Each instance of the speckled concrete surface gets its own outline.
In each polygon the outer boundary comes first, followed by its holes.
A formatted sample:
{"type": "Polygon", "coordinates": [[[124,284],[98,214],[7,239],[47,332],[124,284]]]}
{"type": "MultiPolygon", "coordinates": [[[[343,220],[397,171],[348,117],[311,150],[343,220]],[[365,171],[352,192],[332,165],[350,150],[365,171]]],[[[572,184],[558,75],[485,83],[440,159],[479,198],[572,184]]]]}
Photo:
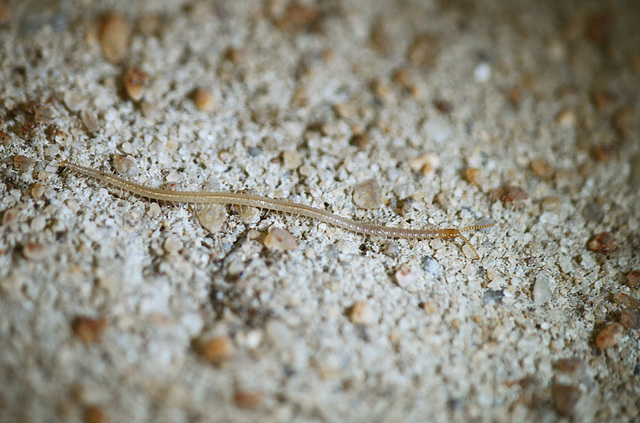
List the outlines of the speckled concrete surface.
{"type": "Polygon", "coordinates": [[[476,421],[638,421],[640,389],[639,283],[633,269],[640,269],[640,95],[640,5],[635,1],[307,1],[235,2],[35,1],[0,1],[0,352],[0,421],[9,422],[373,421],[378,422],[476,421]],[[358,235],[307,219],[230,207],[212,209],[150,202],[58,169],[63,159],[101,169],[150,186],[182,190],[223,189],[287,198],[359,220],[404,227],[459,227],[495,221],[494,228],[468,233],[481,259],[460,241],[385,240],[358,235]],[[295,248],[279,251],[264,238],[274,226],[294,235],[295,248]],[[362,183],[380,196],[379,205],[358,199],[362,183]],[[209,90],[213,97],[197,108],[193,96],[197,89],[209,90]],[[125,80],[131,68],[141,71],[142,86],[125,80]]]}

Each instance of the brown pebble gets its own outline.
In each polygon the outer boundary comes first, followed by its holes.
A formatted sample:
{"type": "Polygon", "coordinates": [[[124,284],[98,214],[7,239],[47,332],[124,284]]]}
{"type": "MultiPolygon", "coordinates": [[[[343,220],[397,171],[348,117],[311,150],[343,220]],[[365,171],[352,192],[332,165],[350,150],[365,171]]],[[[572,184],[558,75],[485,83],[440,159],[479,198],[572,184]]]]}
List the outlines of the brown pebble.
{"type": "Polygon", "coordinates": [[[131,29],[129,23],[121,13],[113,12],[105,16],[102,21],[100,33],[100,42],[103,53],[106,59],[112,63],[119,63],[124,59],[127,53],[131,29]]]}
{"type": "Polygon", "coordinates": [[[242,63],[246,60],[247,55],[247,51],[244,49],[231,47],[227,49],[224,53],[224,60],[228,61],[234,65],[238,65],[242,63]]]}
{"type": "Polygon", "coordinates": [[[613,295],[612,299],[616,304],[621,306],[626,307],[640,308],[640,299],[634,297],[625,293],[620,292],[613,295]]]}
{"type": "Polygon", "coordinates": [[[11,6],[9,0],[0,0],[0,24],[4,25],[8,23],[11,17],[11,6]]]}
{"type": "Polygon", "coordinates": [[[305,5],[298,2],[291,2],[288,5],[282,16],[275,22],[276,27],[283,31],[294,33],[304,31],[316,31],[320,29],[323,15],[316,7],[305,5]]]}
{"type": "Polygon", "coordinates": [[[596,11],[588,18],[586,29],[586,34],[591,42],[599,46],[601,46],[608,41],[612,27],[612,18],[610,13],[606,11],[596,11]]]}
{"type": "Polygon", "coordinates": [[[107,417],[102,408],[95,406],[90,406],[85,409],[84,418],[85,423],[107,423],[108,421],[107,417]]]}
{"type": "Polygon", "coordinates": [[[575,357],[573,358],[568,358],[557,360],[554,364],[554,368],[559,371],[569,374],[573,374],[580,375],[584,373],[586,369],[585,361],[579,358],[575,357]]]}
{"type": "Polygon", "coordinates": [[[45,190],[45,186],[42,182],[37,182],[32,186],[30,191],[32,198],[36,199],[41,198],[44,194],[45,190]]]}
{"type": "Polygon", "coordinates": [[[26,172],[30,171],[34,168],[35,164],[34,160],[26,156],[22,155],[16,155],[14,158],[14,167],[21,172],[26,172]]]}
{"type": "Polygon", "coordinates": [[[549,163],[549,162],[543,159],[533,159],[530,163],[531,170],[539,177],[543,179],[549,179],[553,177],[554,171],[553,167],[549,163]]]}
{"type": "Polygon", "coordinates": [[[436,99],[434,102],[434,106],[435,106],[437,110],[446,115],[448,115],[452,113],[454,109],[454,108],[453,104],[449,101],[441,99],[436,99]]]}
{"type": "Polygon", "coordinates": [[[620,317],[620,322],[625,328],[635,330],[640,329],[640,309],[636,307],[632,308],[630,307],[622,310],[620,317]]]}
{"type": "Polygon", "coordinates": [[[598,235],[597,235],[590,240],[588,244],[588,248],[593,251],[604,252],[610,252],[615,250],[616,246],[616,240],[613,234],[609,232],[604,232],[598,235]]]}
{"type": "Polygon", "coordinates": [[[48,246],[39,242],[30,242],[23,246],[23,254],[27,259],[35,261],[41,261],[47,258],[50,258],[51,250],[48,246]]]}
{"type": "Polygon", "coordinates": [[[235,405],[241,408],[253,409],[257,409],[262,404],[263,398],[263,394],[256,392],[252,392],[240,390],[236,390],[234,394],[234,401],[235,405]]]}
{"type": "Polygon", "coordinates": [[[567,415],[573,414],[575,407],[579,400],[581,395],[580,389],[576,385],[558,384],[554,384],[552,387],[552,395],[555,408],[560,414],[567,415]]]}
{"type": "Polygon", "coordinates": [[[380,197],[380,189],[376,179],[370,179],[362,183],[358,184],[354,187],[353,198],[355,204],[362,209],[374,209],[380,207],[381,202],[380,197]]]}
{"type": "Polygon", "coordinates": [[[364,150],[369,145],[370,141],[369,135],[365,132],[353,135],[350,140],[350,144],[355,146],[359,148],[360,150],[364,150]]]}
{"type": "Polygon", "coordinates": [[[297,240],[287,231],[281,228],[275,227],[271,227],[267,236],[265,237],[264,244],[269,250],[278,251],[294,250],[297,246],[297,240]]]}
{"type": "Polygon", "coordinates": [[[634,128],[634,110],[630,107],[628,107],[616,113],[613,119],[613,124],[617,135],[621,138],[626,138],[630,136],[633,132],[634,128]]]}
{"type": "Polygon", "coordinates": [[[234,353],[234,348],[232,342],[227,336],[218,336],[203,342],[199,345],[198,350],[199,352],[205,359],[213,364],[218,366],[232,357],[234,353]]]}
{"type": "Polygon", "coordinates": [[[640,269],[634,269],[627,275],[626,284],[630,287],[635,289],[640,287],[640,269]]]}
{"type": "Polygon", "coordinates": [[[606,145],[601,145],[594,148],[592,152],[593,156],[597,161],[604,162],[610,162],[612,158],[615,153],[615,147],[609,144],[604,144],[606,145]]]}
{"type": "Polygon", "coordinates": [[[133,176],[138,174],[138,170],[137,166],[135,162],[131,157],[119,154],[116,154],[113,161],[116,172],[122,175],[133,176]]]}
{"type": "Polygon", "coordinates": [[[510,203],[521,202],[528,199],[529,195],[523,188],[516,186],[512,186],[506,185],[508,186],[503,187],[501,192],[500,199],[506,204],[510,203]]]}
{"type": "Polygon", "coordinates": [[[422,34],[415,38],[408,50],[407,56],[410,61],[421,66],[430,66],[434,65],[440,50],[440,41],[437,36],[430,34],[422,34]]]}
{"type": "Polygon", "coordinates": [[[8,209],[4,211],[2,220],[2,224],[4,225],[8,225],[18,221],[21,214],[21,209],[17,207],[13,207],[15,208],[8,209]]]}
{"type": "Polygon", "coordinates": [[[393,82],[399,85],[404,89],[408,91],[411,91],[414,85],[412,74],[407,68],[402,68],[394,72],[392,79],[393,82]]]}
{"type": "Polygon", "coordinates": [[[104,318],[96,318],[98,319],[82,316],[77,316],[73,324],[73,329],[76,336],[84,343],[92,343],[100,340],[103,332],[108,324],[104,318]]]}
{"type": "Polygon", "coordinates": [[[517,108],[521,105],[523,97],[523,90],[522,86],[518,85],[516,85],[509,90],[508,95],[507,95],[510,102],[513,106],[517,108]]]}
{"type": "Polygon", "coordinates": [[[391,53],[393,46],[391,39],[384,25],[383,21],[376,23],[373,27],[369,35],[369,39],[374,48],[384,55],[391,53]]]}
{"type": "Polygon", "coordinates": [[[618,96],[614,93],[610,91],[602,89],[597,89],[592,94],[592,101],[594,105],[599,112],[604,112],[609,111],[612,107],[616,105],[618,100],[618,96]]]}
{"type": "Polygon", "coordinates": [[[206,88],[199,88],[195,90],[193,96],[193,100],[196,107],[201,111],[210,112],[214,110],[216,106],[216,102],[212,92],[206,88]]]}
{"type": "Polygon", "coordinates": [[[134,101],[139,101],[143,96],[145,87],[148,81],[149,75],[145,72],[137,68],[130,68],[127,72],[124,77],[124,84],[125,90],[128,96],[134,101]]]}
{"type": "Polygon", "coordinates": [[[439,167],[440,161],[438,156],[434,154],[429,153],[409,159],[408,163],[411,169],[418,171],[419,170],[425,175],[431,174],[439,167]]]}
{"type": "Polygon", "coordinates": [[[617,323],[610,323],[601,330],[597,335],[595,341],[596,347],[601,350],[607,349],[614,346],[618,345],[621,341],[624,333],[624,328],[621,324],[617,323]]]}
{"type": "Polygon", "coordinates": [[[375,313],[373,309],[367,302],[363,301],[358,301],[351,306],[348,311],[348,317],[352,323],[359,325],[368,325],[376,322],[376,318],[375,313]]]}
{"type": "Polygon", "coordinates": [[[477,186],[481,187],[483,179],[485,179],[483,177],[482,170],[478,168],[472,168],[474,167],[465,169],[464,173],[464,177],[467,181],[468,182],[477,186]]]}

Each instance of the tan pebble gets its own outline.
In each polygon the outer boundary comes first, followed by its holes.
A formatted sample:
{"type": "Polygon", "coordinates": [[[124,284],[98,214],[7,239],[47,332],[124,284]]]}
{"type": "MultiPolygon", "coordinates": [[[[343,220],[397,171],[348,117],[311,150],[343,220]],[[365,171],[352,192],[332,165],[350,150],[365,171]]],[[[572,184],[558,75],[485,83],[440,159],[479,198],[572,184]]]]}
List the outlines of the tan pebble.
{"type": "Polygon", "coordinates": [[[183,248],[183,244],[178,237],[174,235],[169,235],[166,239],[163,245],[164,250],[167,254],[171,255],[176,254],[183,248]]]}
{"type": "Polygon", "coordinates": [[[440,50],[440,41],[438,37],[431,34],[422,34],[415,38],[408,50],[407,55],[409,60],[414,63],[423,66],[430,66],[434,65],[440,50]]]}
{"type": "Polygon", "coordinates": [[[624,328],[621,324],[617,323],[611,323],[604,327],[597,335],[595,341],[596,347],[601,350],[607,349],[617,345],[621,342],[624,332],[624,328]]]}
{"type": "Polygon", "coordinates": [[[400,287],[405,288],[410,288],[414,286],[417,281],[418,276],[413,266],[408,263],[404,263],[406,264],[401,265],[399,269],[395,272],[395,278],[396,282],[400,287]]]}
{"type": "Polygon", "coordinates": [[[629,307],[622,310],[620,316],[620,322],[625,328],[635,330],[640,329],[640,309],[636,307],[629,307]]]}
{"type": "Polygon", "coordinates": [[[334,105],[334,111],[337,117],[342,118],[354,120],[358,117],[358,107],[354,103],[350,102],[344,102],[334,105]]]}
{"type": "Polygon", "coordinates": [[[432,173],[439,167],[440,163],[439,157],[434,154],[428,153],[420,156],[409,159],[408,163],[411,168],[416,171],[421,171],[425,175],[432,173]]]}
{"type": "Polygon", "coordinates": [[[199,88],[194,91],[193,98],[194,103],[197,108],[202,111],[209,112],[213,111],[216,106],[216,101],[210,89],[204,88],[199,88]]]}
{"type": "Polygon", "coordinates": [[[581,395],[580,389],[576,386],[573,385],[557,384],[552,385],[552,395],[556,409],[560,414],[567,415],[573,414],[576,405],[581,395]]]}
{"type": "Polygon", "coordinates": [[[322,12],[315,7],[306,5],[301,2],[290,2],[281,17],[275,21],[276,27],[283,31],[294,33],[305,31],[311,31],[318,30],[324,15],[322,12]]]}
{"type": "Polygon", "coordinates": [[[242,63],[246,60],[247,56],[247,50],[239,48],[228,48],[224,54],[224,59],[230,62],[234,65],[238,65],[242,63]]]}
{"type": "Polygon", "coordinates": [[[46,226],[46,219],[42,216],[35,216],[31,221],[30,226],[31,230],[35,232],[39,232],[43,230],[46,226]]]}
{"type": "Polygon", "coordinates": [[[27,259],[35,261],[40,261],[50,257],[51,251],[50,246],[46,245],[39,242],[31,242],[24,245],[23,250],[23,254],[27,259]]]}
{"type": "Polygon", "coordinates": [[[556,117],[556,123],[563,127],[567,128],[571,128],[575,126],[577,121],[577,115],[573,109],[565,109],[559,113],[556,117]]]}
{"type": "Polygon", "coordinates": [[[119,154],[116,154],[113,161],[116,172],[122,175],[133,176],[138,174],[138,170],[137,166],[135,162],[131,157],[119,154]]]}
{"type": "Polygon", "coordinates": [[[362,150],[366,149],[370,142],[370,138],[366,132],[364,133],[356,134],[352,136],[350,140],[350,144],[355,146],[362,150]]]}
{"type": "Polygon", "coordinates": [[[41,198],[44,194],[45,190],[45,186],[42,182],[38,182],[32,185],[30,192],[32,197],[32,198],[36,199],[41,198]]]}
{"type": "Polygon", "coordinates": [[[162,26],[162,20],[161,16],[157,13],[147,15],[143,16],[138,20],[137,25],[138,30],[145,36],[151,36],[156,35],[159,33],[162,26]]]}
{"type": "Polygon", "coordinates": [[[393,46],[391,39],[387,31],[382,22],[379,22],[374,25],[370,33],[369,38],[372,45],[381,53],[385,55],[391,53],[393,46]]]}
{"type": "Polygon", "coordinates": [[[263,395],[260,393],[240,390],[236,390],[234,394],[234,401],[235,405],[241,408],[253,409],[257,409],[262,403],[263,399],[263,395]]]}
{"type": "Polygon", "coordinates": [[[561,202],[560,198],[558,197],[552,196],[554,197],[549,197],[544,199],[541,203],[541,206],[542,210],[547,211],[551,211],[555,210],[560,206],[561,202]]]}
{"type": "Polygon", "coordinates": [[[238,212],[238,216],[241,221],[245,223],[256,223],[260,218],[261,212],[259,208],[248,206],[237,206],[238,212]]]}
{"type": "Polygon", "coordinates": [[[26,156],[22,155],[16,155],[14,158],[14,164],[15,168],[21,172],[27,172],[32,170],[35,166],[35,161],[32,159],[26,156]]]}
{"type": "Polygon", "coordinates": [[[143,97],[146,85],[148,81],[149,75],[145,72],[137,68],[130,68],[127,72],[124,77],[124,84],[125,90],[128,96],[134,101],[139,101],[143,97]]]}
{"type": "Polygon", "coordinates": [[[467,168],[464,172],[464,176],[467,181],[468,182],[477,186],[481,187],[484,178],[483,177],[481,169],[471,167],[473,168],[467,168]]]}
{"type": "Polygon", "coordinates": [[[640,269],[633,269],[627,276],[626,284],[630,287],[635,289],[636,288],[640,288],[640,269]]]}
{"type": "Polygon", "coordinates": [[[434,315],[439,313],[439,307],[436,301],[427,301],[422,304],[422,308],[426,313],[430,315],[434,315]]]}
{"type": "Polygon", "coordinates": [[[227,219],[227,215],[226,208],[221,205],[208,205],[201,208],[196,214],[200,222],[205,229],[212,233],[219,232],[223,227],[227,219]]]}
{"type": "Polygon", "coordinates": [[[234,348],[232,342],[227,336],[218,336],[206,341],[202,342],[198,348],[199,352],[205,359],[213,364],[218,366],[232,357],[234,353],[234,348]]]}
{"type": "Polygon", "coordinates": [[[84,419],[85,423],[107,423],[108,421],[107,417],[102,408],[95,406],[91,406],[86,408],[84,415],[84,419]]]}
{"type": "Polygon", "coordinates": [[[281,228],[275,227],[271,227],[267,236],[265,237],[264,244],[269,250],[278,251],[294,250],[297,246],[297,240],[287,231],[281,228]]]}
{"type": "Polygon", "coordinates": [[[613,234],[609,232],[604,232],[597,235],[590,240],[588,244],[588,248],[593,251],[602,252],[610,252],[615,250],[616,246],[616,240],[613,234]]]}
{"type": "Polygon", "coordinates": [[[592,151],[593,156],[597,161],[602,162],[610,162],[613,157],[615,153],[615,147],[610,144],[604,144],[595,147],[592,151]]]}
{"type": "Polygon", "coordinates": [[[539,177],[543,179],[549,179],[553,177],[554,171],[553,167],[549,163],[549,162],[543,159],[533,159],[530,163],[531,170],[539,177]]]}
{"type": "Polygon", "coordinates": [[[103,54],[107,60],[113,63],[119,63],[124,59],[127,53],[131,29],[129,24],[122,14],[114,12],[107,15],[102,21],[100,33],[100,42],[103,54]]]}
{"type": "Polygon", "coordinates": [[[98,342],[101,338],[103,333],[107,326],[107,321],[103,318],[93,318],[82,316],[77,316],[73,324],[73,330],[75,334],[82,342],[87,343],[98,342]]]}
{"type": "Polygon", "coordinates": [[[358,301],[351,306],[348,312],[348,317],[352,323],[360,325],[368,325],[376,322],[376,318],[375,313],[373,309],[367,302],[363,301],[358,301]]]}
{"type": "Polygon", "coordinates": [[[398,70],[394,73],[392,78],[393,82],[399,85],[404,89],[410,91],[414,88],[413,78],[410,71],[406,67],[398,70]]]}
{"type": "Polygon", "coordinates": [[[381,79],[376,79],[372,85],[372,90],[375,95],[379,98],[383,100],[389,100],[392,96],[393,91],[387,82],[381,79]]]}
{"type": "Polygon", "coordinates": [[[380,189],[376,180],[374,179],[371,179],[359,184],[354,187],[353,198],[354,201],[357,206],[364,209],[372,209],[380,207],[381,202],[380,197],[380,189]]]}
{"type": "Polygon", "coordinates": [[[87,110],[83,110],[79,113],[86,130],[91,134],[97,133],[100,128],[100,124],[98,118],[95,113],[87,110]]]}
{"type": "Polygon", "coordinates": [[[584,373],[586,369],[586,363],[580,358],[575,357],[573,358],[569,358],[561,359],[557,360],[554,364],[554,368],[559,371],[569,374],[573,374],[580,375],[584,373]]]}
{"type": "Polygon", "coordinates": [[[302,163],[302,155],[298,152],[294,150],[285,150],[282,154],[284,168],[291,170],[298,168],[302,163]]]}

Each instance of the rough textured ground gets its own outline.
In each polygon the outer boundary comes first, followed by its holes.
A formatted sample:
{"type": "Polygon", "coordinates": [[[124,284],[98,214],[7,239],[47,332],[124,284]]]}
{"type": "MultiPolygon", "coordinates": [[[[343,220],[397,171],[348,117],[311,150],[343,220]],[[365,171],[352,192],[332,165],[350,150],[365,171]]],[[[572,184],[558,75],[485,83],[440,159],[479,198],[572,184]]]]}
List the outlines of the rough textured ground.
{"type": "Polygon", "coordinates": [[[640,421],[639,284],[629,272],[640,267],[640,95],[640,4],[636,1],[330,1],[212,2],[59,1],[0,1],[0,381],[0,422],[346,421],[403,422],[444,421],[640,421]],[[152,186],[183,190],[224,189],[288,198],[360,220],[405,227],[459,227],[495,221],[493,229],[468,233],[482,260],[460,241],[381,240],[279,213],[223,207],[210,210],[149,202],[57,168],[61,160],[72,160],[152,186]],[[273,226],[287,229],[298,245],[280,252],[264,237],[273,226]],[[139,93],[128,94],[125,75],[133,68],[145,73],[139,93]],[[193,93],[201,87],[212,92],[212,103],[195,106],[193,93]],[[131,38],[120,37],[129,25],[131,38]]]}

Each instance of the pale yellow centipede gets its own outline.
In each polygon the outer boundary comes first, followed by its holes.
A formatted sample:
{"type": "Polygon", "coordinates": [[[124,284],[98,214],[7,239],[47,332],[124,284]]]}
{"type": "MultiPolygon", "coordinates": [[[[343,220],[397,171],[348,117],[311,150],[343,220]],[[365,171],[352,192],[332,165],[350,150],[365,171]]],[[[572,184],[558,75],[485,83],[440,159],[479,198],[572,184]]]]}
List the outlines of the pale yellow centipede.
{"type": "Polygon", "coordinates": [[[462,235],[464,231],[481,229],[493,226],[493,224],[478,225],[466,227],[461,229],[452,228],[438,229],[412,229],[382,226],[356,221],[310,206],[279,199],[275,199],[243,193],[219,192],[179,192],[147,187],[105,172],[75,164],[67,161],[62,161],[61,166],[79,174],[92,178],[109,185],[148,199],[167,202],[193,204],[215,204],[249,206],[308,217],[332,225],[361,234],[391,238],[426,239],[440,238],[445,239],[460,237],[473,251],[479,260],[479,255],[467,238],[462,235]]]}

